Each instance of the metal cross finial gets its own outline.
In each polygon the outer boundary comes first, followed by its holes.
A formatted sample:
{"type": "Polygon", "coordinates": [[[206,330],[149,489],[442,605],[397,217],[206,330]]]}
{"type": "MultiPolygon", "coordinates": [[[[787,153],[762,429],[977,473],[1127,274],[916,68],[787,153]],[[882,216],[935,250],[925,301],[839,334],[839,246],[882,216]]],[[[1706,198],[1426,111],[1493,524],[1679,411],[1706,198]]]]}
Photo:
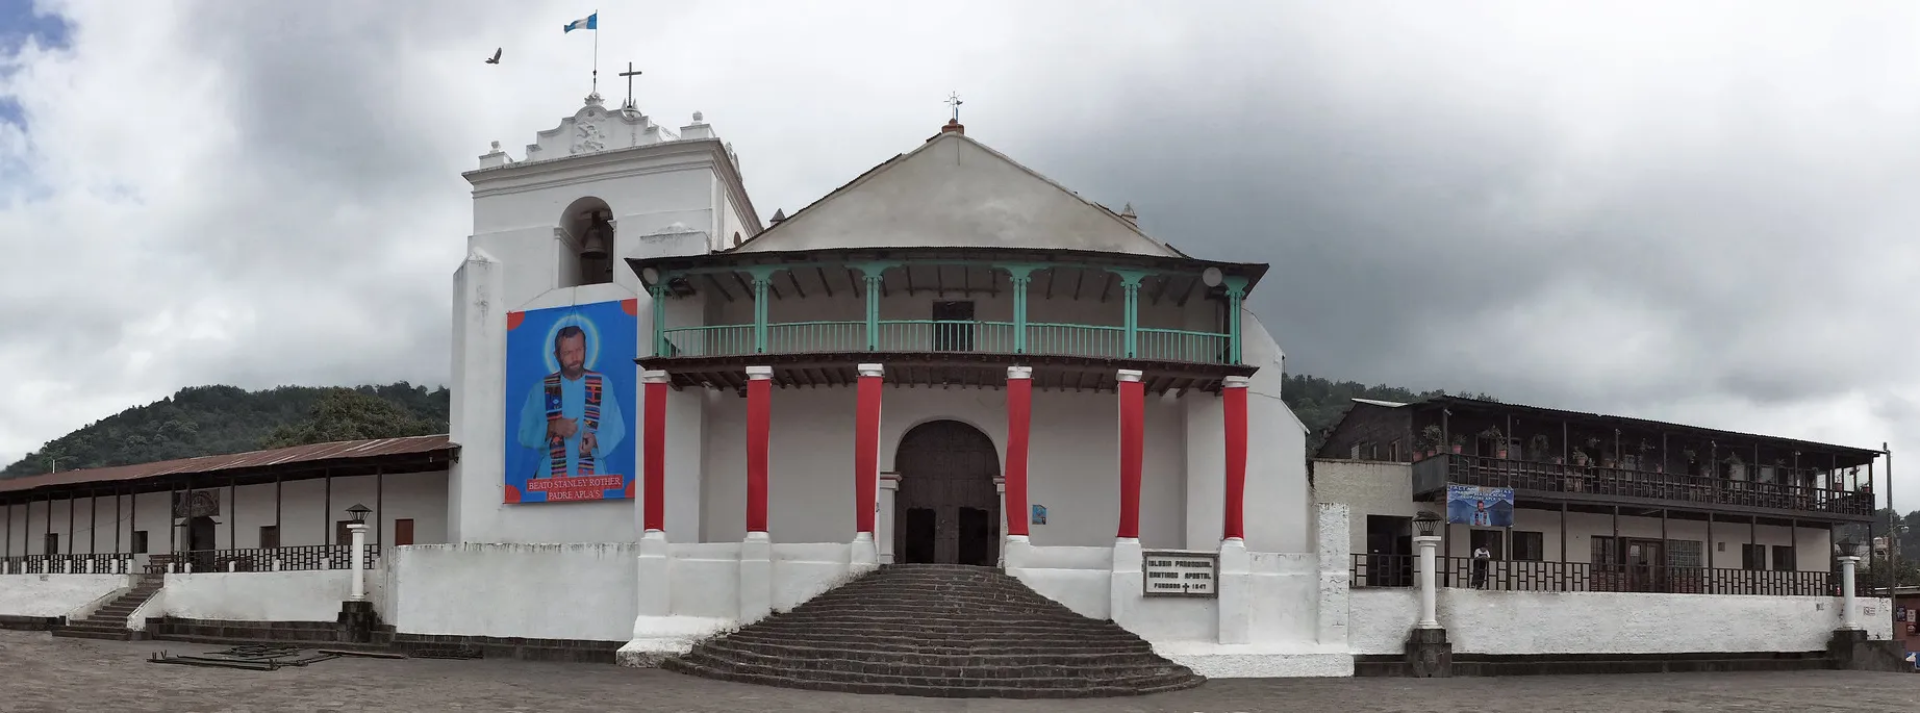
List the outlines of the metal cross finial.
{"type": "Polygon", "coordinates": [[[627,79],[627,98],[623,106],[628,107],[634,107],[633,92],[632,87],[633,77],[640,75],[644,72],[633,69],[633,65],[630,61],[628,64],[628,71],[623,72],[618,75],[627,79]]]}
{"type": "Polygon", "coordinates": [[[951,92],[949,99],[945,101],[952,106],[952,121],[958,123],[959,106],[964,102],[958,97],[957,92],[951,92]]]}

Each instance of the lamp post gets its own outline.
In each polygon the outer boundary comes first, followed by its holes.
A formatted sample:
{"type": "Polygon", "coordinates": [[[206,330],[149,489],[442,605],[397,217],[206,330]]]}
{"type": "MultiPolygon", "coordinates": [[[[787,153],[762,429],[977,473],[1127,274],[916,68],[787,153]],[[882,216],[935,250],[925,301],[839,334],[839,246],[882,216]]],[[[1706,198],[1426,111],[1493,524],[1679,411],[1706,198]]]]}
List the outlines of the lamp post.
{"type": "Polygon", "coordinates": [[[367,514],[372,511],[363,505],[357,503],[346,510],[350,518],[348,525],[350,536],[350,553],[352,580],[350,599],[354,601],[361,601],[365,599],[365,548],[366,534],[368,527],[365,521],[367,514]]]}
{"type": "Polygon", "coordinates": [[[1440,538],[1435,533],[1441,518],[1433,512],[1422,510],[1414,519],[1419,535],[1413,538],[1418,551],[1421,612],[1416,628],[1425,629],[1438,629],[1436,598],[1436,551],[1440,538]]]}
{"type": "Polygon", "coordinates": [[[1841,565],[1842,630],[1860,630],[1856,616],[1856,573],[1857,565],[1861,560],[1865,544],[1848,533],[1836,544],[1841,555],[1838,559],[1841,565]]]}

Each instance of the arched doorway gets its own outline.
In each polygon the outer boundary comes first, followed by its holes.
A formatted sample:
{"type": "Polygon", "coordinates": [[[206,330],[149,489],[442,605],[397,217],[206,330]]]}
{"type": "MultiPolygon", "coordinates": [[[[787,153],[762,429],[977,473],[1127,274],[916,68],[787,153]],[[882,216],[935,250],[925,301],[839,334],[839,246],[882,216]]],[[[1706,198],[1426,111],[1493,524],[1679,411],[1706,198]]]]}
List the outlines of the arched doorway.
{"type": "Polygon", "coordinates": [[[993,566],[998,560],[1000,505],[994,482],[999,473],[998,454],[990,438],[967,423],[941,419],[916,426],[904,436],[896,452],[895,467],[901,479],[895,505],[894,550],[896,562],[958,564],[993,566]]]}

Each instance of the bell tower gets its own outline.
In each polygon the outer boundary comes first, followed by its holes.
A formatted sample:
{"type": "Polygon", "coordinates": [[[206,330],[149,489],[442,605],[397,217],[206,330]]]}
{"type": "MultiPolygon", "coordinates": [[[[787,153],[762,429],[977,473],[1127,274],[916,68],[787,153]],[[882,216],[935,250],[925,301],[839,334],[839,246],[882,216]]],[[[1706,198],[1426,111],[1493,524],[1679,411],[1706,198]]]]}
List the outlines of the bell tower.
{"type": "MultiPolygon", "coordinates": [[[[544,335],[519,335],[510,354],[509,341],[520,320],[570,307],[630,322],[589,332],[589,341],[603,332],[624,343],[589,344],[591,355],[607,354],[587,369],[605,373],[607,397],[593,408],[605,416],[596,426],[630,428],[640,419],[640,380],[633,366],[617,364],[640,352],[639,335],[651,333],[651,299],[625,261],[630,258],[701,254],[730,247],[731,235],[755,236],[763,228],[742,183],[737,156],[697,111],[677,132],[659,125],[631,103],[609,110],[596,93],[554,128],[539,131],[516,160],[496,142],[464,176],[473,187],[473,224],[465,258],[454,275],[452,437],[462,454],[448,476],[450,542],[617,542],[638,540],[633,501],[611,486],[602,495],[575,484],[562,495],[558,485],[589,481],[548,481],[523,463],[546,450],[522,445],[542,438],[540,425],[522,426],[525,384],[513,381],[560,345],[536,345],[544,335]]],[[[595,477],[631,476],[638,470],[636,441],[608,432],[598,442],[623,446],[594,456],[595,477]]],[[[565,448],[555,444],[556,469],[577,468],[588,456],[564,457],[565,448]]]]}

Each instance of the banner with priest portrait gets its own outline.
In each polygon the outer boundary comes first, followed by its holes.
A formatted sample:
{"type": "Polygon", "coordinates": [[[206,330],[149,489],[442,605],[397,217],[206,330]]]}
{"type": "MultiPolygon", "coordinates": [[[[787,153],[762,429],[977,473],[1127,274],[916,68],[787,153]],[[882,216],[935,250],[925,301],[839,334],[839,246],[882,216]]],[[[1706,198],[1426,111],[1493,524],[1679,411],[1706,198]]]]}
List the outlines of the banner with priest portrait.
{"type": "Polygon", "coordinates": [[[636,458],[637,382],[637,303],[634,299],[508,312],[505,389],[505,503],[524,503],[632,498],[636,458]]]}

